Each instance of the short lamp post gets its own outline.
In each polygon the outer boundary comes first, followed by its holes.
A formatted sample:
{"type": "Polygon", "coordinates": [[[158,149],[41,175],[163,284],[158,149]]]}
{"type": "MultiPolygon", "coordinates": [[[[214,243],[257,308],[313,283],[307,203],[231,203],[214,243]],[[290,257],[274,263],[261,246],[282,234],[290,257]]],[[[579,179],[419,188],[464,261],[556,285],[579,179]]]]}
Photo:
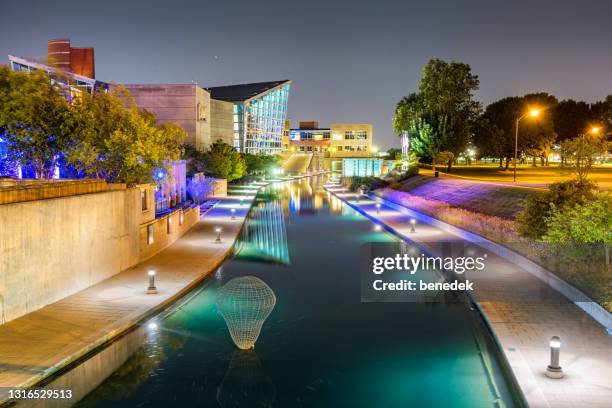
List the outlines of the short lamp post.
{"type": "Polygon", "coordinates": [[[147,289],[147,294],[154,294],[158,293],[158,291],[155,285],[155,278],[156,272],[153,270],[149,270],[147,274],[148,276],[149,281],[149,285],[147,289]]]}
{"type": "Polygon", "coordinates": [[[380,214],[381,205],[380,203],[376,203],[377,213],[379,216],[380,214]]]}
{"type": "Polygon", "coordinates": [[[216,238],[215,243],[220,243],[222,242],[221,238],[221,234],[222,228],[220,227],[215,227],[215,231],[217,235],[216,238]]]}
{"type": "Polygon", "coordinates": [[[410,233],[416,233],[415,224],[416,226],[416,220],[413,218],[411,218],[410,221],[411,228],[410,229],[410,233]]]}
{"type": "Polygon", "coordinates": [[[231,219],[234,220],[236,219],[236,211],[233,207],[231,210],[231,219]]]}
{"type": "Polygon", "coordinates": [[[550,346],[550,363],[547,367],[546,372],[546,376],[550,378],[557,379],[562,378],[564,374],[560,365],[560,352],[561,342],[559,336],[553,336],[550,340],[549,344],[550,346]]]}

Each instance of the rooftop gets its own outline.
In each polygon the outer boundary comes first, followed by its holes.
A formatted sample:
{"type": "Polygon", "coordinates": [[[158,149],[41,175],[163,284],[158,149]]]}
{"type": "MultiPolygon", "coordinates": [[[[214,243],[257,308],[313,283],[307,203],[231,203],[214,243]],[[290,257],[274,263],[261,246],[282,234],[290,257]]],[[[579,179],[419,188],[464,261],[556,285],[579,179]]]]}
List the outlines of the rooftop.
{"type": "Polygon", "coordinates": [[[230,101],[234,102],[245,101],[279,86],[291,81],[287,79],[278,81],[262,82],[225,86],[213,87],[207,88],[211,93],[211,97],[218,100],[230,101]]]}

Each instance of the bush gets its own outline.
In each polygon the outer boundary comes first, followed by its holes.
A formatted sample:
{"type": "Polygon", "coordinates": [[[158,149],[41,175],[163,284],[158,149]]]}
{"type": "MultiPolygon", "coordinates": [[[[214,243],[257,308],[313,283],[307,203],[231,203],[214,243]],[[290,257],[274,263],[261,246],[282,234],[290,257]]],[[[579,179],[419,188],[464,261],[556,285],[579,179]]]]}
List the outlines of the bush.
{"type": "Polygon", "coordinates": [[[349,178],[349,189],[352,191],[356,191],[362,187],[368,191],[374,190],[386,187],[389,183],[386,181],[376,177],[370,176],[362,177],[358,176],[354,176],[349,178]]]}
{"type": "Polygon", "coordinates": [[[518,231],[522,236],[533,239],[541,239],[546,233],[548,228],[546,221],[552,214],[553,208],[562,213],[567,208],[572,208],[594,198],[595,190],[595,186],[591,181],[574,179],[572,180],[551,184],[549,189],[546,193],[539,195],[535,195],[529,198],[524,203],[526,208],[517,216],[517,227],[518,231]]]}
{"type": "Polygon", "coordinates": [[[566,209],[563,211],[555,207],[551,210],[551,215],[545,219],[547,230],[542,240],[547,242],[562,243],[568,242],[585,243],[599,243],[612,242],[612,194],[603,192],[596,192],[593,199],[566,209]]]}

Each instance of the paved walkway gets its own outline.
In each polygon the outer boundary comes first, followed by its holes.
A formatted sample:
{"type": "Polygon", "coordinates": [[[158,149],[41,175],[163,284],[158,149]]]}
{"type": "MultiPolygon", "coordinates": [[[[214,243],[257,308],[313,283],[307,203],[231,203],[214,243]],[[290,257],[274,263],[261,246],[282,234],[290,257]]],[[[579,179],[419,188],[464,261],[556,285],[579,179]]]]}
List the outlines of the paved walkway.
{"type": "MultiPolygon", "coordinates": [[[[527,271],[494,254],[487,253],[487,273],[469,276],[477,289],[473,296],[491,325],[529,405],[533,408],[540,407],[564,408],[589,407],[612,407],[612,338],[602,326],[564,297],[527,271]],[[545,370],[549,360],[549,339],[554,335],[561,336],[561,363],[566,376],[562,379],[554,380],[545,376],[545,370]]],[[[430,225],[419,223],[416,227],[416,233],[410,233],[409,216],[383,204],[378,214],[375,201],[362,195],[357,203],[355,194],[338,185],[328,184],[327,189],[372,219],[376,219],[410,240],[425,245],[436,242],[463,241],[460,236],[448,233],[430,225]]]]}
{"type": "Polygon", "coordinates": [[[5,400],[7,391],[1,387],[26,387],[34,384],[144,319],[167,306],[200,282],[218,267],[231,252],[231,248],[238,235],[258,188],[267,183],[257,183],[230,191],[231,196],[223,199],[175,243],[143,263],[68,297],[0,326],[0,400],[5,400]],[[149,269],[155,269],[158,294],[145,294],[148,283],[147,273],[149,269]],[[215,243],[216,235],[214,229],[218,226],[222,227],[222,243],[215,243]],[[231,219],[231,208],[236,209],[236,219],[231,219]]]}

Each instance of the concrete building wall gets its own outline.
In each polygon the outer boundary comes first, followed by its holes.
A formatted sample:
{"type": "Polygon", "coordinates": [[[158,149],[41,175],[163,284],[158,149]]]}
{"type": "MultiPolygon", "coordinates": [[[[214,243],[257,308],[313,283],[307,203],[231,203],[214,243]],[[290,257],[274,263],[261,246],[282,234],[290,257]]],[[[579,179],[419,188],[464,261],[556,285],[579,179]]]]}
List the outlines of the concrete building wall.
{"type": "Polygon", "coordinates": [[[125,86],[129,91],[135,102],[138,106],[154,114],[159,124],[172,123],[182,127],[188,133],[185,142],[201,150],[205,150],[210,144],[210,93],[195,84],[182,84],[178,85],[172,84],[130,84],[125,86]]]}
{"type": "Polygon", "coordinates": [[[219,100],[211,99],[211,142],[213,143],[218,140],[220,140],[232,146],[234,145],[233,138],[233,103],[219,100]]]}
{"type": "Polygon", "coordinates": [[[142,185],[127,189],[122,185],[109,185],[106,191],[30,201],[14,202],[0,205],[0,325],[79,291],[110,277],[152,256],[176,240],[199,220],[199,208],[185,208],[181,223],[180,209],[155,220],[154,190],[151,185],[142,185]],[[154,237],[152,244],[148,239],[149,225],[153,229],[154,237]],[[168,218],[172,219],[172,224],[168,230],[168,218]]]}
{"type": "Polygon", "coordinates": [[[373,129],[371,124],[339,123],[332,123],[330,127],[331,137],[331,157],[367,157],[371,155],[373,134],[373,129]],[[361,131],[366,132],[367,138],[363,140],[358,139],[357,134],[361,131]],[[353,132],[354,139],[347,139],[346,135],[346,131],[353,132]],[[348,145],[353,150],[345,150],[348,145]]]}

